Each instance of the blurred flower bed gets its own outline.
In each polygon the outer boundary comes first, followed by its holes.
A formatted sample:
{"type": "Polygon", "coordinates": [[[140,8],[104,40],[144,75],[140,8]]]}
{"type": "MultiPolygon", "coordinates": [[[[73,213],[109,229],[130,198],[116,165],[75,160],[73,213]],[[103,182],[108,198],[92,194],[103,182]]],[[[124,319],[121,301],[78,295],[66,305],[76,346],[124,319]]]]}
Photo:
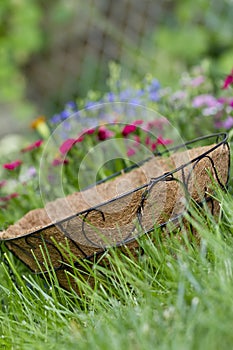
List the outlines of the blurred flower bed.
{"type": "Polygon", "coordinates": [[[39,175],[41,159],[47,143],[53,136],[58,127],[62,132],[59,143],[55,145],[52,159],[45,159],[48,163],[48,169],[52,169],[52,172],[63,173],[64,180],[64,193],[80,190],[77,180],[77,174],[80,165],[88,151],[104,141],[114,139],[130,140],[130,146],[126,147],[125,152],[126,158],[119,160],[106,169],[102,168],[98,175],[97,181],[134,163],[134,155],[139,151],[141,145],[155,154],[159,154],[164,147],[168,147],[175,141],[165,133],[167,121],[178,130],[184,141],[203,135],[224,130],[230,130],[233,126],[233,96],[232,92],[233,80],[233,70],[222,79],[214,79],[208,72],[208,65],[203,64],[182,75],[179,84],[179,89],[175,90],[168,87],[162,87],[155,77],[147,75],[143,81],[134,82],[131,85],[121,77],[121,71],[119,66],[112,63],[110,67],[109,92],[102,95],[98,92],[89,92],[86,98],[81,100],[68,102],[62,111],[48,118],[41,116],[32,122],[32,133],[20,143],[22,148],[12,153],[2,152],[1,157],[0,182],[0,228],[3,229],[14,222],[31,209],[43,206],[40,192],[39,175]],[[90,116],[97,106],[103,106],[104,114],[108,116],[110,106],[118,103],[125,103],[133,108],[129,109],[131,114],[130,121],[123,115],[120,123],[117,113],[111,123],[106,122],[106,117],[97,127],[80,129],[70,137],[70,133],[72,116],[77,116],[84,111],[90,111],[90,116]],[[143,116],[134,115],[137,106],[144,106],[147,110],[156,111],[158,117],[148,122],[143,116]]]}

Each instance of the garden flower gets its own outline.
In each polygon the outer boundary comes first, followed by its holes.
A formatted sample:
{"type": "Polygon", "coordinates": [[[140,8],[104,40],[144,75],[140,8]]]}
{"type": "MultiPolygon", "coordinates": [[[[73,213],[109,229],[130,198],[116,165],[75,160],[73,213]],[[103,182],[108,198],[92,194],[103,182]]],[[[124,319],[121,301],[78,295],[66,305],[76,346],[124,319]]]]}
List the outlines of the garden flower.
{"type": "Polygon", "coordinates": [[[129,148],[127,151],[127,156],[131,157],[131,156],[135,155],[136,151],[132,148],[129,148]]]}
{"type": "Polygon", "coordinates": [[[17,193],[13,193],[5,196],[0,197],[0,201],[5,202],[9,201],[10,200],[19,196],[19,194],[17,193]]]}
{"type": "Polygon", "coordinates": [[[151,144],[151,150],[154,151],[155,151],[155,150],[157,147],[157,142],[155,142],[151,144]]]}
{"type": "Polygon", "coordinates": [[[29,145],[21,150],[21,152],[26,152],[31,151],[40,147],[43,142],[43,140],[39,139],[41,140],[38,140],[29,145]]]}
{"type": "Polygon", "coordinates": [[[129,135],[129,134],[134,132],[136,129],[136,125],[134,124],[127,124],[129,125],[125,125],[122,131],[122,135],[125,137],[129,135]]]}
{"type": "Polygon", "coordinates": [[[146,145],[150,145],[151,141],[150,137],[148,136],[147,135],[145,142],[146,145]]]}
{"type": "Polygon", "coordinates": [[[193,87],[196,87],[202,84],[205,80],[204,76],[200,75],[201,76],[198,76],[192,79],[190,83],[192,84],[189,84],[193,87]]]}
{"type": "Polygon", "coordinates": [[[15,160],[17,161],[12,161],[14,162],[4,164],[3,167],[4,169],[11,170],[11,171],[15,169],[21,165],[22,163],[22,161],[20,160],[15,160]]]}
{"type": "Polygon", "coordinates": [[[21,173],[20,172],[19,181],[22,183],[26,183],[36,176],[37,175],[37,171],[35,167],[33,166],[31,166],[25,171],[21,173]]]}
{"type": "Polygon", "coordinates": [[[141,143],[140,137],[137,135],[135,135],[134,138],[135,141],[135,145],[137,145],[141,143]]]}
{"type": "Polygon", "coordinates": [[[67,159],[55,158],[52,163],[53,166],[58,166],[62,164],[68,164],[69,162],[67,159]]]}
{"type": "Polygon", "coordinates": [[[229,75],[228,74],[224,81],[224,83],[222,87],[222,89],[227,89],[232,83],[233,85],[233,68],[231,72],[229,75]]]}
{"type": "Polygon", "coordinates": [[[75,143],[75,139],[68,139],[66,140],[62,143],[62,144],[59,149],[62,154],[66,154],[73,146],[75,143]]]}
{"type": "Polygon", "coordinates": [[[149,88],[149,97],[151,101],[156,102],[159,100],[159,96],[158,91],[160,89],[160,85],[157,79],[153,79],[149,88]]]}
{"type": "Polygon", "coordinates": [[[77,110],[77,105],[75,101],[70,101],[65,104],[65,109],[69,109],[73,111],[74,112],[78,111],[77,110]]]}
{"type": "Polygon", "coordinates": [[[91,129],[87,129],[83,131],[83,135],[87,134],[88,135],[92,135],[95,131],[95,129],[93,128],[89,128],[91,129]]]}
{"type": "Polygon", "coordinates": [[[192,106],[196,108],[205,107],[203,106],[211,107],[215,107],[219,106],[219,101],[212,96],[213,95],[206,94],[202,94],[202,95],[195,96],[192,102],[192,106]]]}
{"type": "Polygon", "coordinates": [[[72,115],[72,111],[68,110],[63,110],[60,114],[61,120],[65,120],[71,116],[72,115]]]}
{"type": "Polygon", "coordinates": [[[31,127],[37,131],[42,137],[46,139],[47,138],[50,136],[50,131],[48,126],[46,122],[46,118],[43,116],[39,116],[38,118],[34,120],[31,124],[31,127]]]}
{"type": "Polygon", "coordinates": [[[163,135],[159,135],[156,142],[158,146],[159,145],[168,145],[172,143],[173,141],[170,139],[165,139],[161,136],[163,135]]]}
{"type": "Polygon", "coordinates": [[[54,124],[61,122],[61,118],[60,114],[55,114],[50,120],[51,123],[54,124]]]}
{"type": "Polygon", "coordinates": [[[106,126],[100,126],[98,130],[98,139],[101,141],[103,141],[113,136],[114,136],[114,132],[113,132],[105,127],[106,126]]]}
{"type": "Polygon", "coordinates": [[[80,136],[76,139],[71,138],[66,140],[62,143],[62,144],[59,149],[62,154],[66,154],[73,146],[75,144],[83,141],[83,137],[81,136],[80,136]]]}
{"type": "Polygon", "coordinates": [[[4,187],[6,185],[7,181],[6,180],[2,180],[1,182],[0,180],[0,188],[4,187]]]}
{"type": "Polygon", "coordinates": [[[107,101],[110,102],[110,103],[115,101],[115,97],[113,92],[109,92],[108,94],[107,92],[107,101]]]}
{"type": "Polygon", "coordinates": [[[135,120],[133,123],[133,125],[141,125],[145,122],[141,119],[137,119],[139,120],[135,120]]]}
{"type": "Polygon", "coordinates": [[[228,116],[226,120],[222,122],[222,126],[227,129],[229,129],[233,127],[233,118],[232,116],[228,116]]]}

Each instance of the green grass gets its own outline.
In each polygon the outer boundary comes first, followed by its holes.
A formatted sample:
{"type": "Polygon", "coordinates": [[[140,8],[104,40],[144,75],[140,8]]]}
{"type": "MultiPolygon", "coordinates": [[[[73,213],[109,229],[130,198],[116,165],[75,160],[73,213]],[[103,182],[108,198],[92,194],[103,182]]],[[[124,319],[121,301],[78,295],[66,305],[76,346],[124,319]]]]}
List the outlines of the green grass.
{"type": "Polygon", "coordinates": [[[77,282],[82,292],[82,296],[62,290],[55,281],[50,285],[38,276],[31,274],[21,263],[6,252],[5,257],[11,265],[17,284],[17,288],[4,263],[0,268],[0,293],[1,297],[0,316],[0,349],[94,349],[109,350],[130,349],[134,350],[165,349],[231,349],[233,341],[232,325],[233,309],[233,199],[231,193],[217,193],[220,203],[222,214],[215,222],[205,208],[201,213],[194,208],[190,220],[198,232],[199,241],[189,232],[183,232],[179,239],[176,233],[163,235],[157,230],[148,237],[144,235],[140,240],[140,251],[137,260],[113,250],[106,255],[111,268],[97,264],[89,271],[96,283],[93,289],[77,278],[77,282]]]}

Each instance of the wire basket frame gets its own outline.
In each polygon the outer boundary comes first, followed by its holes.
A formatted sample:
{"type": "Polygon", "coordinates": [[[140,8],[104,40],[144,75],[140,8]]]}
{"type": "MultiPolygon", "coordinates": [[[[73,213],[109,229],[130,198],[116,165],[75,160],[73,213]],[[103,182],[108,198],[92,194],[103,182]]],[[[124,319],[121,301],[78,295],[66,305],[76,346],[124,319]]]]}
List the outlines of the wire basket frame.
{"type": "MultiPolygon", "coordinates": [[[[141,169],[150,169],[152,174],[154,169],[158,169],[163,162],[170,163],[178,165],[176,168],[156,176],[151,176],[150,181],[106,202],[102,203],[40,228],[26,226],[31,213],[35,216],[40,214],[35,210],[28,213],[23,219],[24,226],[14,225],[0,233],[0,239],[10,251],[22,261],[35,273],[47,274],[50,266],[55,270],[60,285],[67,289],[76,288],[75,283],[67,280],[66,270],[72,271],[66,247],[74,258],[73,265],[82,269],[82,261],[94,261],[96,256],[104,254],[109,247],[113,247],[135,249],[138,245],[138,236],[153,231],[155,227],[165,227],[170,223],[178,225],[187,210],[190,200],[198,203],[209,202],[213,215],[217,207],[212,198],[213,190],[211,186],[215,182],[221,189],[225,189],[229,181],[230,158],[230,151],[226,133],[218,133],[195,139],[172,148],[167,149],[158,156],[144,160],[137,166],[130,167],[123,172],[117,174],[100,182],[95,188],[102,190],[126,177],[132,180],[136,177],[141,169]],[[188,154],[190,160],[182,165],[183,156],[188,154]],[[41,247],[46,247],[46,255],[41,247]]],[[[77,201],[80,197],[74,197],[77,201]]],[[[91,187],[88,191],[92,191],[91,187]]]]}

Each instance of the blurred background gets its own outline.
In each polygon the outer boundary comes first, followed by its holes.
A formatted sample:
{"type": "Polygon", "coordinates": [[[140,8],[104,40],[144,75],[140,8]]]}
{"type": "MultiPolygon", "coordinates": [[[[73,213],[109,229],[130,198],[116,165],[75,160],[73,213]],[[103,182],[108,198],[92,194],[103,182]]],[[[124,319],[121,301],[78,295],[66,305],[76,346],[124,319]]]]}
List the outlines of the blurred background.
{"type": "Polygon", "coordinates": [[[49,117],[60,111],[66,102],[85,96],[89,90],[97,90],[103,93],[107,88],[106,82],[109,74],[108,65],[113,60],[121,65],[125,80],[139,80],[149,73],[160,81],[162,86],[175,86],[183,72],[207,58],[215,74],[227,74],[232,69],[233,55],[233,0],[227,0],[172,0],[117,0],[0,0],[0,137],[12,133],[23,133],[29,130],[30,121],[41,115],[49,117]]]}

